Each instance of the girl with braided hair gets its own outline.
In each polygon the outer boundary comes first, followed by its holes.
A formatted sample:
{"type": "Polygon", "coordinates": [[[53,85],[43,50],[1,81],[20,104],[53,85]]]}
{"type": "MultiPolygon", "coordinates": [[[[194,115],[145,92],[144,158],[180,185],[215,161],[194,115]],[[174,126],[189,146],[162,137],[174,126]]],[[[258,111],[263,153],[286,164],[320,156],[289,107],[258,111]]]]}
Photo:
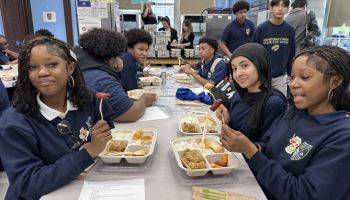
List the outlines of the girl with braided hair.
{"type": "Polygon", "coordinates": [[[110,128],[114,128],[113,121],[113,116],[105,102],[104,114],[106,121],[100,119],[98,101],[86,87],[80,70],[77,66],[75,55],[66,44],[56,39],[47,37],[38,37],[27,42],[22,48],[19,55],[18,74],[18,80],[12,107],[3,112],[0,119],[0,156],[9,179],[10,184],[5,199],[38,199],[43,195],[67,184],[75,178],[86,168],[91,165],[99,153],[103,151],[108,140],[111,139],[110,128]]]}
{"type": "Polygon", "coordinates": [[[224,146],[232,151],[243,153],[248,160],[249,167],[255,172],[257,179],[266,193],[268,199],[287,199],[348,200],[350,196],[350,175],[348,171],[350,167],[350,121],[348,113],[350,109],[350,95],[348,89],[350,81],[350,58],[346,51],[337,47],[322,46],[308,49],[301,52],[294,58],[289,85],[293,99],[293,103],[285,114],[278,117],[259,144],[254,144],[243,134],[224,125],[222,142],[224,146]]]}

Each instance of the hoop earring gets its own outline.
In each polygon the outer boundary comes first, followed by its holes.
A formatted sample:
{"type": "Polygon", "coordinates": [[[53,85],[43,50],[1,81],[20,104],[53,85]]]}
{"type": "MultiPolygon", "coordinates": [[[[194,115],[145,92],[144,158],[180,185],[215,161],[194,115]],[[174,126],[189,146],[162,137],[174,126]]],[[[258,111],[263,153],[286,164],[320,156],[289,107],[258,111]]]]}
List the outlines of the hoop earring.
{"type": "Polygon", "coordinates": [[[74,88],[75,84],[74,78],[70,75],[69,78],[68,83],[69,87],[74,88]]]}
{"type": "Polygon", "coordinates": [[[332,89],[330,89],[328,93],[328,99],[330,102],[333,97],[333,93],[334,93],[332,89]]]}

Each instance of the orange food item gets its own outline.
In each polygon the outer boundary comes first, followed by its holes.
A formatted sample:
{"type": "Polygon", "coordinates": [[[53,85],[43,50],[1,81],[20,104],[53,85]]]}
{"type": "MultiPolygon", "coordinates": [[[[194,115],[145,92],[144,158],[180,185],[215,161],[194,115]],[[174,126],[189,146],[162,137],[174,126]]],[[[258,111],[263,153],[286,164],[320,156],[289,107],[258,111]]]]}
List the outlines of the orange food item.
{"type": "Polygon", "coordinates": [[[144,133],[143,131],[136,131],[133,136],[134,141],[135,140],[139,140],[143,137],[144,133]]]}
{"type": "Polygon", "coordinates": [[[216,164],[211,164],[211,167],[214,168],[222,168],[222,166],[215,163],[216,164]]]}

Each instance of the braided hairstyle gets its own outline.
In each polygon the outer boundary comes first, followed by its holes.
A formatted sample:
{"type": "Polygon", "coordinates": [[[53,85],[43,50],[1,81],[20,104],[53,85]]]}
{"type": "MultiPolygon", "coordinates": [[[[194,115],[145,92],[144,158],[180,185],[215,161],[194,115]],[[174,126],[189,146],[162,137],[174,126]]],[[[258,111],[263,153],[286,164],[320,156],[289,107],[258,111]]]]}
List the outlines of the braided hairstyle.
{"type": "Polygon", "coordinates": [[[320,46],[318,47],[308,48],[304,50],[295,56],[293,62],[299,57],[303,56],[307,57],[307,63],[309,63],[313,66],[319,71],[324,74],[324,81],[329,81],[332,77],[336,76],[340,77],[342,81],[340,85],[336,88],[332,90],[333,94],[329,100],[331,105],[337,110],[343,110],[350,111],[350,93],[349,89],[350,79],[350,57],[346,51],[338,47],[332,46],[320,46]]]}
{"type": "MultiPolygon", "coordinates": [[[[74,63],[78,65],[74,54],[71,50],[67,44],[57,39],[50,37],[45,37],[41,36],[29,41],[25,44],[21,48],[18,59],[18,80],[16,86],[14,98],[12,102],[15,109],[19,112],[34,118],[40,118],[41,115],[39,110],[39,106],[36,100],[36,96],[38,92],[36,88],[32,84],[29,78],[28,71],[28,64],[31,56],[31,52],[33,48],[37,46],[42,45],[46,46],[48,52],[53,55],[57,56],[65,60],[67,64],[74,63]]],[[[85,84],[80,67],[76,66],[71,76],[73,77],[74,81],[74,87],[70,87],[67,83],[68,100],[72,102],[74,106],[78,107],[82,107],[92,100],[92,96],[85,84]]]]}

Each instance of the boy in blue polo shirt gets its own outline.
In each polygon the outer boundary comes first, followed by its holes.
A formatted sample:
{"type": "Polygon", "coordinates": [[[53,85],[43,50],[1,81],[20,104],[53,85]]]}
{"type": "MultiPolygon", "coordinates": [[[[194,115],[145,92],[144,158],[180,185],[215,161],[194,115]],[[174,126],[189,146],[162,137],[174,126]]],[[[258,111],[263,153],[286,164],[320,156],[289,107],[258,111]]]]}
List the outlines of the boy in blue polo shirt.
{"type": "Polygon", "coordinates": [[[78,62],[83,72],[85,80],[88,86],[99,92],[103,92],[111,94],[111,98],[107,100],[111,106],[115,116],[115,121],[120,122],[134,122],[142,116],[147,106],[151,106],[156,99],[155,94],[148,93],[142,94],[138,101],[132,101],[128,96],[122,85],[118,72],[119,72],[123,69],[123,65],[122,61],[119,57],[125,48],[125,38],[119,33],[102,28],[100,29],[94,29],[84,34],[80,38],[79,43],[81,47],[76,47],[74,50],[77,55],[78,62]]]}
{"type": "Polygon", "coordinates": [[[152,37],[146,30],[140,29],[134,28],[136,29],[132,29],[125,33],[125,35],[127,42],[127,52],[122,54],[121,58],[123,61],[123,69],[121,72],[121,77],[122,83],[124,87],[127,91],[139,88],[138,87],[138,72],[143,72],[143,67],[141,66],[144,62],[147,56],[148,51],[149,47],[152,43],[152,37]]]}
{"type": "Polygon", "coordinates": [[[246,19],[246,15],[250,8],[250,7],[249,3],[243,0],[241,0],[236,2],[233,6],[233,13],[236,17],[236,19],[226,26],[223,33],[221,37],[220,46],[220,48],[226,56],[230,58],[233,51],[240,46],[251,41],[255,27],[254,23],[248,19],[246,19]]]}
{"type": "Polygon", "coordinates": [[[270,9],[272,14],[272,18],[261,24],[257,28],[254,33],[252,41],[258,43],[262,45],[267,49],[269,54],[271,58],[272,68],[272,86],[279,90],[287,96],[287,75],[290,76],[291,67],[291,63],[293,58],[295,54],[295,32],[292,26],[284,21],[284,16],[287,12],[289,5],[289,0],[272,0],[270,3],[270,9]]]}
{"type": "Polygon", "coordinates": [[[18,53],[14,52],[9,49],[8,50],[9,44],[4,36],[0,34],[0,65],[9,64],[14,61],[18,58],[18,53]]]}
{"type": "Polygon", "coordinates": [[[218,47],[218,43],[215,38],[207,37],[202,37],[199,41],[199,49],[200,53],[201,61],[196,64],[195,69],[198,69],[198,73],[192,70],[191,65],[187,64],[181,67],[181,71],[185,72],[185,73],[190,75],[199,82],[203,86],[209,83],[214,85],[227,77],[227,67],[225,62],[221,56],[217,54],[218,47]]]}

